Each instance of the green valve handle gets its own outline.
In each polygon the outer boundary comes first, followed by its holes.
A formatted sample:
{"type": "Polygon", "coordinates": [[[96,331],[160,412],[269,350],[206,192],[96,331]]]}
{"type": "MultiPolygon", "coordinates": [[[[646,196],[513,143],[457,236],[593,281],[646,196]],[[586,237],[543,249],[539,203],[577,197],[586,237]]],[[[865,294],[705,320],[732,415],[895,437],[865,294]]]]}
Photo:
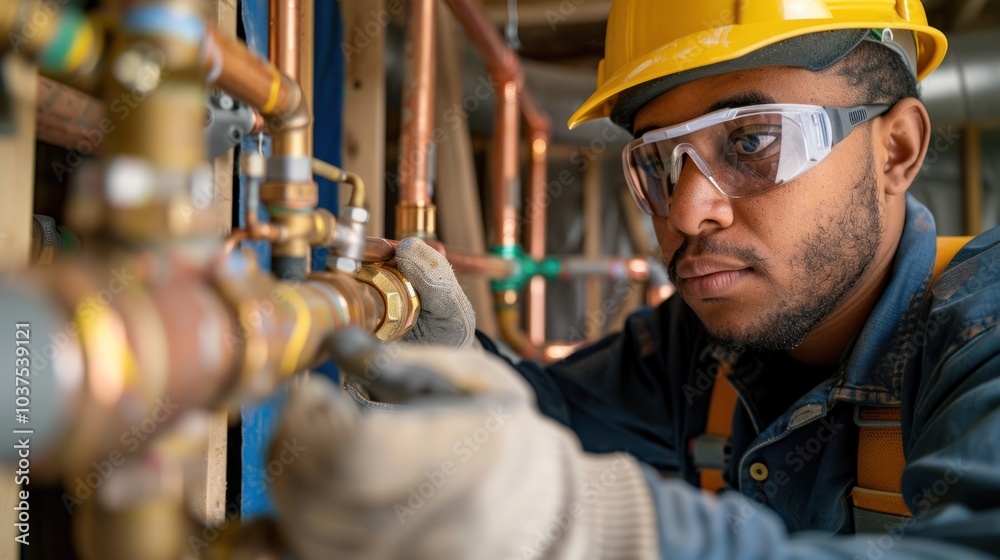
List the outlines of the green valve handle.
{"type": "Polygon", "coordinates": [[[496,246],[490,249],[490,253],[514,264],[512,275],[508,278],[493,280],[491,284],[492,291],[496,292],[512,290],[519,291],[523,289],[534,276],[541,276],[548,279],[558,278],[561,266],[558,259],[550,257],[537,261],[531,258],[520,245],[511,245],[509,246],[496,246]]]}

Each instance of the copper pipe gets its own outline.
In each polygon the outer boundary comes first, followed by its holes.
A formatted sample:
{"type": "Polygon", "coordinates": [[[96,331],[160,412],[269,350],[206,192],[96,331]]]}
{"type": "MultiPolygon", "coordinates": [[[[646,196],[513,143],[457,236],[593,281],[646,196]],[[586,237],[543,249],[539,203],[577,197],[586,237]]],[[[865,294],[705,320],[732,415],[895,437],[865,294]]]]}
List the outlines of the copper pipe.
{"type": "Polygon", "coordinates": [[[565,280],[579,277],[602,278],[613,280],[626,280],[639,283],[647,281],[650,275],[649,263],[646,259],[637,257],[631,258],[613,258],[609,257],[599,258],[575,257],[567,257],[561,261],[560,278],[565,280]]]}
{"type": "Polygon", "coordinates": [[[495,28],[478,0],[446,0],[447,4],[466,32],[468,38],[482,57],[491,75],[496,83],[513,82],[519,87],[523,84],[523,75],[517,54],[510,50],[495,28]]]}
{"type": "Polygon", "coordinates": [[[483,58],[492,78],[497,99],[494,124],[492,186],[493,219],[495,230],[495,241],[497,245],[512,246],[517,244],[517,207],[520,194],[517,190],[519,175],[518,140],[519,114],[519,95],[523,82],[523,73],[518,56],[505,44],[479,3],[475,0],[446,0],[450,8],[465,30],[467,35],[483,58]]]}
{"type": "Polygon", "coordinates": [[[431,201],[428,166],[434,117],[434,107],[436,60],[435,54],[436,46],[434,35],[436,0],[412,0],[407,35],[409,59],[407,69],[408,79],[405,83],[401,147],[402,160],[400,170],[401,191],[400,200],[412,203],[426,203],[431,201]]]}
{"type": "Polygon", "coordinates": [[[497,85],[497,102],[495,107],[492,172],[492,207],[495,232],[495,244],[503,246],[513,246],[518,244],[517,231],[517,209],[519,195],[519,164],[518,149],[519,145],[518,132],[519,125],[518,90],[516,83],[511,80],[497,85]]]}
{"type": "MultiPolygon", "coordinates": [[[[524,214],[527,219],[526,230],[528,254],[537,261],[543,259],[546,254],[546,239],[547,219],[546,196],[548,153],[551,124],[550,120],[538,107],[533,97],[526,91],[522,91],[522,112],[525,118],[531,158],[528,188],[528,208],[524,214]]],[[[544,278],[536,277],[529,281],[526,313],[528,337],[532,344],[540,347],[545,341],[545,312],[546,282],[544,278]]]]}
{"type": "Polygon", "coordinates": [[[38,326],[66,327],[52,334],[58,356],[49,356],[58,376],[69,375],[80,383],[60,385],[54,398],[68,410],[37,411],[52,416],[51,448],[44,450],[45,460],[38,463],[40,476],[46,479],[87,467],[91,461],[121,447],[120,436],[139,418],[150,415],[158,402],[167,402],[179,408],[167,411],[171,422],[181,417],[186,409],[210,407],[268,395],[282,379],[329,358],[329,334],[351,325],[373,332],[379,328],[385,316],[385,302],[377,289],[348,275],[329,272],[317,273],[304,283],[281,283],[259,269],[251,257],[232,255],[214,262],[206,274],[195,269],[184,259],[149,252],[112,262],[57,261],[50,267],[36,270],[33,277],[21,286],[0,288],[0,308],[13,299],[41,299],[41,308],[54,315],[47,323],[39,319],[38,326]],[[108,286],[127,286],[104,306],[108,286]]]}
{"type": "MultiPolygon", "coordinates": [[[[363,257],[363,262],[377,262],[392,263],[395,258],[395,251],[400,241],[389,239],[373,237],[367,237],[363,257]]],[[[423,241],[447,258],[450,254],[442,243],[436,240],[426,239],[423,241]]]]}
{"type": "MultiPolygon", "coordinates": [[[[448,248],[436,240],[423,240],[429,245],[440,253],[447,259],[457,273],[478,274],[494,279],[509,278],[513,273],[513,264],[509,261],[495,256],[474,254],[448,248]]],[[[363,262],[381,262],[392,264],[395,258],[395,250],[400,241],[371,237],[367,237],[363,258],[363,262]]]]}
{"type": "Polygon", "coordinates": [[[260,58],[242,43],[212,26],[208,26],[203,64],[207,83],[216,85],[232,95],[257,109],[266,118],[292,111],[300,102],[301,94],[296,83],[286,76],[282,76],[275,66],[260,58]]]}
{"type": "Polygon", "coordinates": [[[400,167],[400,200],[396,210],[396,235],[400,238],[414,235],[427,238],[436,237],[436,209],[433,203],[433,188],[429,174],[429,160],[432,150],[432,132],[435,118],[434,107],[435,99],[436,47],[435,29],[437,0],[412,0],[407,31],[407,59],[403,101],[400,167]]]}
{"type": "Polygon", "coordinates": [[[269,0],[269,60],[276,68],[295,82],[299,82],[300,45],[301,5],[300,0],[269,0]]]}
{"type": "Polygon", "coordinates": [[[231,253],[241,242],[250,238],[248,230],[239,228],[232,231],[224,244],[223,255],[231,253]]]}
{"type": "Polygon", "coordinates": [[[455,251],[448,251],[447,258],[457,273],[474,274],[491,279],[502,279],[510,277],[513,273],[514,266],[511,261],[487,255],[479,255],[455,251]]]}

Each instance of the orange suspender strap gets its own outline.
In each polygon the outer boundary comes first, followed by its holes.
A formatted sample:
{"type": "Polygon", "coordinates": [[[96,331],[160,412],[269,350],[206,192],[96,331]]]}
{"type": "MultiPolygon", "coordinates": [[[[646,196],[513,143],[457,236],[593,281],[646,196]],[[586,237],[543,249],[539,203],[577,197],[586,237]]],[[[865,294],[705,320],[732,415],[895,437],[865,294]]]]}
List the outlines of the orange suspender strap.
{"type": "MultiPolygon", "coordinates": [[[[885,525],[904,521],[912,516],[901,493],[901,478],[905,463],[901,431],[899,407],[858,407],[855,411],[855,422],[859,427],[857,485],[851,493],[855,509],[855,527],[857,532],[884,531],[885,525]]],[[[931,287],[957,253],[972,239],[967,237],[940,237],[937,243],[937,254],[932,278],[931,287]]]]}
{"type": "Polygon", "coordinates": [[[737,393],[727,378],[731,372],[731,366],[726,362],[721,362],[713,386],[705,434],[692,439],[690,445],[695,465],[700,473],[700,485],[703,490],[714,493],[722,491],[725,487],[723,473],[728,462],[733,419],[738,399],[737,393]]]}

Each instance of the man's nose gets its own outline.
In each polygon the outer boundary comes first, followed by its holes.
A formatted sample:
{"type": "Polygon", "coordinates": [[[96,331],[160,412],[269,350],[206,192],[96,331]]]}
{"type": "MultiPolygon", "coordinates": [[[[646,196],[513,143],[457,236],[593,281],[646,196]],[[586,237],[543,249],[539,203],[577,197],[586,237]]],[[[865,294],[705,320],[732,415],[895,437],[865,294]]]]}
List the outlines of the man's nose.
{"type": "Polygon", "coordinates": [[[681,235],[694,237],[709,234],[716,230],[728,228],[733,222],[733,214],[731,200],[722,192],[717,187],[690,157],[684,157],[682,170],[670,201],[668,217],[671,228],[681,235]]]}

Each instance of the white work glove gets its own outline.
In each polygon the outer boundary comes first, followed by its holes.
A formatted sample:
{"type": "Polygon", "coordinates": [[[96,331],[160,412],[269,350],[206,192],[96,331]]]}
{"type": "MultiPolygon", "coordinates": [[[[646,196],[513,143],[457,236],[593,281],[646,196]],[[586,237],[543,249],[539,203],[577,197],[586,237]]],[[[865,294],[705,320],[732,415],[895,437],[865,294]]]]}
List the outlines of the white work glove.
{"type": "Polygon", "coordinates": [[[459,284],[450,264],[442,255],[418,238],[410,237],[401,241],[396,249],[396,266],[411,283],[420,298],[421,308],[416,325],[402,340],[409,343],[432,344],[456,348],[470,347],[474,339],[476,319],[472,306],[459,284]]]}
{"type": "Polygon", "coordinates": [[[302,450],[272,482],[283,533],[295,556],[304,560],[350,559],[367,560],[405,559],[448,560],[531,558],[570,560],[611,558],[621,560],[658,558],[657,532],[651,495],[638,462],[624,454],[600,456],[583,453],[574,434],[538,413],[530,387],[500,359],[474,349],[454,350],[427,346],[394,345],[348,359],[345,368],[363,372],[371,395],[396,403],[385,409],[373,403],[363,408],[325,379],[315,376],[303,382],[291,396],[272,453],[272,465],[289,445],[302,450]]]}

